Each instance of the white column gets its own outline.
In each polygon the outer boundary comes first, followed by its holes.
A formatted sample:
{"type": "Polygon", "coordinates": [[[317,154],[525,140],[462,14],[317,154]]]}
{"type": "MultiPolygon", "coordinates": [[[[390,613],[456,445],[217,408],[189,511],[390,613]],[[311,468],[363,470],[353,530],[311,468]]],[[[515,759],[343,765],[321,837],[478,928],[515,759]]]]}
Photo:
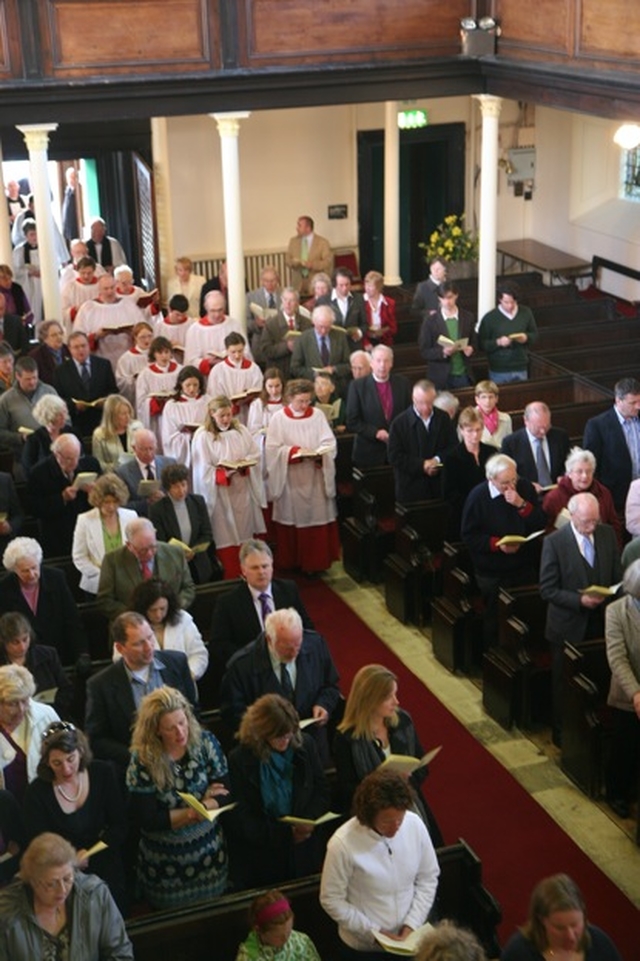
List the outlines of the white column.
{"type": "Polygon", "coordinates": [[[38,237],[38,250],[40,264],[44,319],[62,320],[62,311],[58,272],[58,265],[54,235],[54,225],[47,172],[49,134],[57,129],[58,124],[17,125],[18,130],[22,133],[29,153],[31,186],[33,194],[38,237]]]}
{"type": "Polygon", "coordinates": [[[160,275],[159,281],[162,292],[166,294],[166,284],[174,275],[174,267],[175,255],[171,198],[171,179],[166,118],[151,118],[153,176],[154,180],[154,195],[160,275]]]}
{"type": "MultiPolygon", "coordinates": [[[[0,263],[12,266],[12,246],[10,236],[11,229],[7,204],[3,199],[0,203],[0,263]]],[[[0,145],[0,172],[2,169],[3,158],[1,142],[0,145]]],[[[4,197],[4,182],[1,180],[2,192],[2,197],[4,197]]]]}
{"type": "Polygon", "coordinates": [[[503,98],[481,94],[473,97],[479,101],[482,115],[481,175],[479,219],[479,273],[478,296],[478,320],[495,307],[495,285],[497,254],[497,207],[499,128],[499,119],[503,98]]]}
{"type": "Polygon", "coordinates": [[[400,190],[399,169],[400,165],[399,142],[399,131],[397,117],[397,102],[387,101],[385,105],[384,172],[384,283],[393,287],[402,283],[399,272],[400,252],[400,190]]]}
{"type": "Polygon", "coordinates": [[[240,126],[240,121],[249,117],[250,112],[236,112],[209,115],[216,121],[221,144],[222,176],[222,192],[224,209],[225,237],[229,294],[229,315],[246,327],[246,305],[244,256],[242,234],[240,183],[238,141],[240,126]]]}

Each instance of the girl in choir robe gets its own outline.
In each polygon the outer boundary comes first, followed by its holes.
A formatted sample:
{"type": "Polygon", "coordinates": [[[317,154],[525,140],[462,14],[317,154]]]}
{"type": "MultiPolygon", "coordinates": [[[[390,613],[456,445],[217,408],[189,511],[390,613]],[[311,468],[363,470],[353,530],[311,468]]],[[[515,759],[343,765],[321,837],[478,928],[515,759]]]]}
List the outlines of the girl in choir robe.
{"type": "Polygon", "coordinates": [[[247,425],[249,407],[263,389],[263,374],[257,364],[245,357],[246,340],[242,334],[233,332],[226,336],[224,342],[227,353],[226,359],[214,366],[209,374],[207,391],[210,396],[228,395],[233,401],[233,413],[243,425],[247,425]]]}
{"type": "Polygon", "coordinates": [[[310,574],[326,570],[339,555],[339,545],[335,491],[335,459],[337,448],[335,436],[322,412],[312,407],[313,384],[306,380],[295,380],[288,383],[286,391],[286,406],[270,421],[266,438],[266,458],[270,492],[273,499],[273,518],[276,537],[278,566],[285,569],[298,568],[310,574]]]}
{"type": "Polygon", "coordinates": [[[136,384],[137,378],[142,369],[147,366],[149,359],[148,353],[154,334],[153,326],[146,321],[141,321],[135,325],[132,331],[134,345],[122,354],[117,363],[115,374],[116,381],[120,394],[128,399],[135,408],[136,400],[136,384]]]}
{"type": "Polygon", "coordinates": [[[196,321],[195,317],[188,316],[189,303],[188,298],[181,294],[175,294],[169,301],[169,311],[166,317],[160,314],[156,321],[155,332],[157,336],[163,336],[170,340],[174,354],[178,359],[184,361],[184,355],[187,332],[196,321]]]}
{"type": "Polygon", "coordinates": [[[92,257],[84,256],[77,263],[75,276],[65,284],[61,291],[63,318],[66,336],[71,333],[77,312],[82,304],[97,297],[99,290],[98,283],[99,279],[96,275],[96,264],[92,257]]]}
{"type": "Polygon", "coordinates": [[[223,566],[226,579],[240,577],[239,547],[242,542],[266,531],[261,509],[265,506],[264,490],[260,473],[258,444],[248,429],[233,418],[231,400],[223,395],[209,400],[204,426],[195,432],[192,444],[192,460],[193,490],[204,497],[210,513],[217,554],[223,566]]]}
{"type": "Polygon", "coordinates": [[[182,366],[172,359],[171,342],[164,337],[155,337],[152,341],[148,352],[149,364],[139,372],[136,384],[136,409],[138,418],[146,428],[152,430],[158,440],[158,452],[162,452],[161,420],[164,406],[175,390],[176,380],[182,366]]]}
{"type": "Polygon", "coordinates": [[[265,489],[267,504],[265,511],[265,522],[267,526],[267,538],[270,542],[275,540],[272,523],[272,498],[270,494],[266,467],[265,442],[268,425],[275,414],[284,408],[283,393],[284,387],[281,370],[277,367],[271,367],[265,371],[263,388],[260,396],[253,401],[249,408],[247,427],[255,438],[258,444],[260,451],[261,472],[265,489]]]}
{"type": "Polygon", "coordinates": [[[165,403],[162,418],[162,441],[164,454],[174,458],[179,463],[190,469],[192,457],[191,448],[193,436],[198,427],[204,425],[209,398],[205,393],[205,380],[203,375],[195,366],[187,366],[182,368],[178,375],[174,396],[165,403]]]}

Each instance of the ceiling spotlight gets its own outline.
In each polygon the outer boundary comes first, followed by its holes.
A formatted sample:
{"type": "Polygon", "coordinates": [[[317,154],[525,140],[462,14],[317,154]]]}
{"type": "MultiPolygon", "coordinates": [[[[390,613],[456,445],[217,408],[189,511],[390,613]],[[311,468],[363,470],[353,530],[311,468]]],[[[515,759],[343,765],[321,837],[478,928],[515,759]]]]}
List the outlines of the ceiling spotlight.
{"type": "Polygon", "coordinates": [[[485,16],[478,21],[478,25],[480,29],[485,30],[489,30],[494,29],[497,25],[497,21],[493,17],[489,16],[485,16]]]}
{"type": "Polygon", "coordinates": [[[640,126],[636,124],[623,124],[615,132],[613,139],[616,144],[624,149],[629,150],[634,149],[640,145],[640,126]]]}
{"type": "Polygon", "coordinates": [[[461,28],[465,30],[475,30],[478,26],[474,18],[463,18],[460,22],[461,28]]]}

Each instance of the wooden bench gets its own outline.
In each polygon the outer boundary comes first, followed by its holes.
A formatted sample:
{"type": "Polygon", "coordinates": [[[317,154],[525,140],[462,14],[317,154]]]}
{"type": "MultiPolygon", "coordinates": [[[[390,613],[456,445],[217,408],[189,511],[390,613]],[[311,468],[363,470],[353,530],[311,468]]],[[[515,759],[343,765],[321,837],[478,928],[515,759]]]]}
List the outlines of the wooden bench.
{"type": "MultiPolygon", "coordinates": [[[[156,961],[160,954],[166,955],[174,961],[210,961],[212,956],[223,961],[232,961],[240,944],[249,933],[248,908],[261,890],[250,890],[227,895],[206,903],[201,903],[181,909],[163,911],[127,921],[127,929],[133,944],[136,961],[156,961]]],[[[464,841],[438,849],[437,853],[441,871],[433,916],[449,918],[475,932],[490,957],[496,957],[500,950],[495,930],[501,919],[500,906],[482,884],[482,866],[476,855],[464,841]]],[[[280,889],[290,900],[296,917],[295,926],[312,938],[321,957],[327,961],[333,961],[339,956],[340,946],[336,925],[326,915],[319,902],[320,875],[315,875],[281,885],[280,889]]]]}
{"type": "Polygon", "coordinates": [[[429,619],[431,599],[439,592],[438,582],[442,567],[442,555],[449,514],[449,505],[443,500],[430,500],[405,505],[395,504],[396,519],[395,550],[385,558],[384,565],[385,597],[387,609],[403,623],[411,622],[421,626],[429,619]]]}
{"type": "Polygon", "coordinates": [[[539,338],[531,348],[532,352],[544,352],[554,349],[573,347],[604,345],[625,341],[637,337],[640,333],[640,320],[635,319],[616,319],[605,322],[579,323],[540,328],[539,338]]]}
{"type": "Polygon", "coordinates": [[[344,521],[341,527],[343,554],[343,565],[346,572],[358,582],[366,580],[376,583],[382,580],[384,559],[393,549],[395,530],[395,490],[393,470],[389,465],[365,469],[353,468],[353,514],[344,521]]]}
{"type": "Polygon", "coordinates": [[[584,642],[580,645],[565,644],[563,662],[562,729],[562,743],[561,766],[563,770],[580,789],[592,799],[602,796],[604,785],[604,769],[609,729],[609,710],[606,703],[610,684],[611,674],[606,655],[606,645],[603,638],[584,642]]]}
{"type": "Polygon", "coordinates": [[[476,583],[472,565],[467,546],[461,543],[445,543],[443,547],[442,595],[433,599],[431,609],[431,638],[434,655],[450,672],[477,673],[481,663],[483,643],[482,634],[482,620],[484,604],[476,583]]]}

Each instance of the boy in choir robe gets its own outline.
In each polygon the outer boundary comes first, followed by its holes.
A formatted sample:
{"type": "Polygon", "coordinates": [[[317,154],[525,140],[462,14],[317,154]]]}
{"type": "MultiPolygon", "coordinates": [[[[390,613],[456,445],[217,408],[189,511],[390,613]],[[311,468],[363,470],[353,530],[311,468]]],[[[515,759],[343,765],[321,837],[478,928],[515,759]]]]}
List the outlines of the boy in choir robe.
{"type": "Polygon", "coordinates": [[[153,431],[158,442],[158,450],[162,453],[162,414],[165,404],[174,393],[177,377],[182,367],[173,359],[170,341],[162,337],[154,337],[149,348],[149,364],[139,373],[136,384],[136,409],[137,417],[145,427],[153,431]]]}

